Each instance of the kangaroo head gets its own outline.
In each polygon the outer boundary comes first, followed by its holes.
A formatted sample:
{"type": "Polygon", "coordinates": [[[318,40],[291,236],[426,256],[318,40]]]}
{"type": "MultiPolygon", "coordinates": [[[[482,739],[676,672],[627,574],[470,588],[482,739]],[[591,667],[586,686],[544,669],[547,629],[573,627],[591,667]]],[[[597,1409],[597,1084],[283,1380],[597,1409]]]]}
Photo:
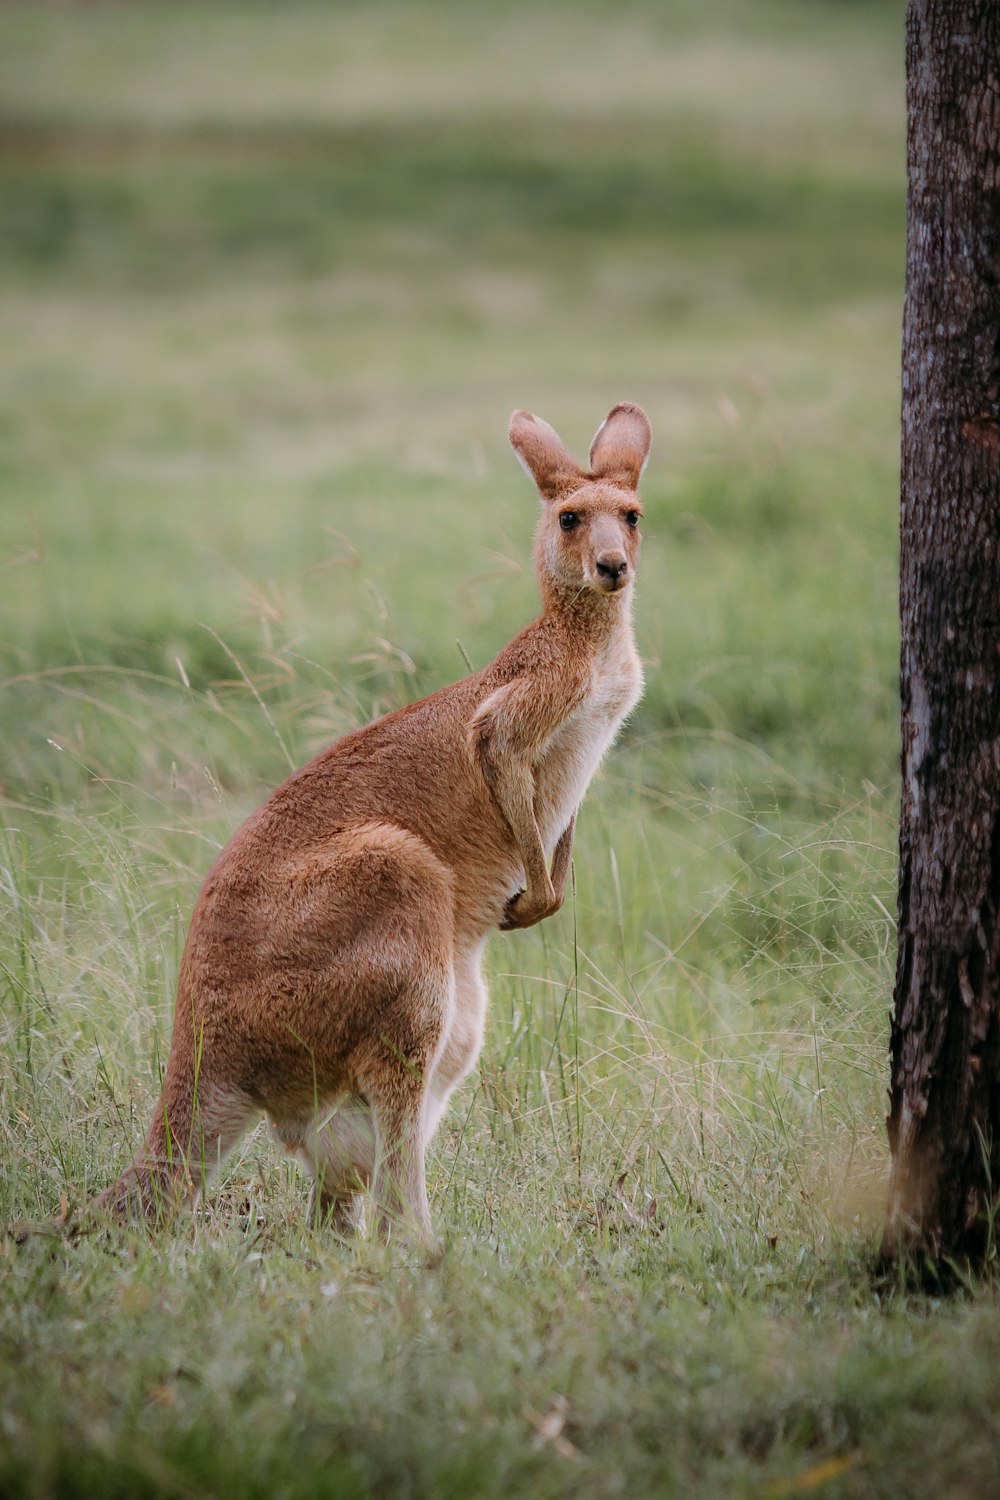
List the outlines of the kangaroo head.
{"type": "Polygon", "coordinates": [[[635,491],[649,452],[651,432],[647,415],[637,405],[622,403],[613,408],[596,433],[589,454],[589,472],[580,468],[549,424],[523,410],[513,412],[508,435],[520,459],[535,481],[544,506],[536,540],[536,560],[542,584],[579,593],[588,588],[599,595],[613,595],[627,588],[635,574],[640,547],[639,524],[642,512],[635,491]]]}

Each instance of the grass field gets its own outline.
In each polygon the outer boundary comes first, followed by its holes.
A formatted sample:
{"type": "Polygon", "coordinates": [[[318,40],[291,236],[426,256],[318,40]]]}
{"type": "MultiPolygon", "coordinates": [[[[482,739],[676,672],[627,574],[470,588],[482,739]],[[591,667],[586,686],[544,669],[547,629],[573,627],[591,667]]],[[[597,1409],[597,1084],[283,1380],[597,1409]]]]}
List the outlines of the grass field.
{"type": "Polygon", "coordinates": [[[235,825],[289,769],[342,731],[484,663],[536,608],[529,548],[536,502],[504,439],[509,410],[523,404],[550,419],[579,452],[616,399],[641,401],[655,428],[637,616],[648,694],[580,818],[573,901],[549,924],[492,942],[489,1039],[433,1146],[429,1190],[447,1253],[433,1272],[399,1247],[337,1244],[309,1227],[302,1183],[257,1130],[199,1216],[162,1235],[10,1236],[0,1243],[0,1493],[12,1496],[672,1496],[989,1497],[1000,1490],[1000,1323],[989,1287],[940,1304],[871,1280],[886,1177],[886,1050],[894,948],[898,350],[903,243],[902,5],[874,0],[631,1],[209,4],[0,7],[0,1039],[0,1207],[8,1225],[72,1211],[110,1181],[141,1139],[166,1054],[179,953],[200,879],[235,825]]]}

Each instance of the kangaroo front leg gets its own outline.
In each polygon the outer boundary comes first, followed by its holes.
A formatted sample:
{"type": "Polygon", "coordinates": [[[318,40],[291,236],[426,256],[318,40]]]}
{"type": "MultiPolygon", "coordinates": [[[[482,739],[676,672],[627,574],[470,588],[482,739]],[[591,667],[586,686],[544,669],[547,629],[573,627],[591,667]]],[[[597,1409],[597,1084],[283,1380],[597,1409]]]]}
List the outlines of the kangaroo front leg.
{"type": "Polygon", "coordinates": [[[574,813],[555,847],[551,873],[551,878],[558,906],[563,906],[568,878],[571,866],[576,814],[574,813]]]}
{"type": "Polygon", "coordinates": [[[522,907],[524,892],[519,892],[507,902],[503,919],[499,925],[499,930],[505,931],[532,925],[546,916],[555,914],[563,905],[571,863],[575,820],[575,814],[561,836],[554,852],[550,878],[553,889],[553,905],[540,916],[533,916],[527,919],[522,907]]]}
{"type": "Polygon", "coordinates": [[[533,808],[533,777],[529,771],[519,776],[513,768],[507,768],[496,794],[517,840],[525,871],[525,889],[508,900],[500,928],[506,930],[534,925],[557,909],[556,894],[549,874],[533,808]]]}
{"type": "Polygon", "coordinates": [[[546,718],[539,723],[537,689],[521,678],[499,690],[481,706],[471,725],[471,740],[485,780],[499,810],[513,835],[525,873],[525,889],[508,902],[500,930],[533,925],[557,909],[556,894],[548,870],[535,813],[535,781],[532,765],[538,747],[553,727],[546,718]]]}

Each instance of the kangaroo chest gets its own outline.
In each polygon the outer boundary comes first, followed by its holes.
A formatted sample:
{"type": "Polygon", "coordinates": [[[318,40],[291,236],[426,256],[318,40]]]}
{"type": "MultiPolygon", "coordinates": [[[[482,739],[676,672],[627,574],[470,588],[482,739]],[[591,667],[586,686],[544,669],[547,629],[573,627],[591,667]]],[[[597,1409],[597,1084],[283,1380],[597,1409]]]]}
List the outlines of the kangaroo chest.
{"type": "Polygon", "coordinates": [[[614,662],[598,662],[594,667],[589,693],[551,735],[536,765],[535,772],[536,790],[535,811],[543,844],[549,853],[580,803],[602,758],[614,740],[623,722],[640,697],[642,689],[642,673],[634,647],[616,656],[614,662]]]}

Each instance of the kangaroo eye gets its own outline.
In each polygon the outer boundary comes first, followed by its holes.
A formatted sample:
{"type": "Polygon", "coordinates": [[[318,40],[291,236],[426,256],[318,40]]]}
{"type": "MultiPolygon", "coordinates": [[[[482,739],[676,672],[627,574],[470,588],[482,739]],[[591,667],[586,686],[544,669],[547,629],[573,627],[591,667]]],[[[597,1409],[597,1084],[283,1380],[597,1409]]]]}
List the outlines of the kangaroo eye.
{"type": "Polygon", "coordinates": [[[579,522],[579,515],[575,512],[567,511],[560,514],[559,520],[561,528],[565,531],[570,531],[576,528],[579,522]]]}
{"type": "Polygon", "coordinates": [[[631,529],[635,529],[640,518],[638,511],[631,509],[626,512],[625,519],[627,524],[631,529]]]}

